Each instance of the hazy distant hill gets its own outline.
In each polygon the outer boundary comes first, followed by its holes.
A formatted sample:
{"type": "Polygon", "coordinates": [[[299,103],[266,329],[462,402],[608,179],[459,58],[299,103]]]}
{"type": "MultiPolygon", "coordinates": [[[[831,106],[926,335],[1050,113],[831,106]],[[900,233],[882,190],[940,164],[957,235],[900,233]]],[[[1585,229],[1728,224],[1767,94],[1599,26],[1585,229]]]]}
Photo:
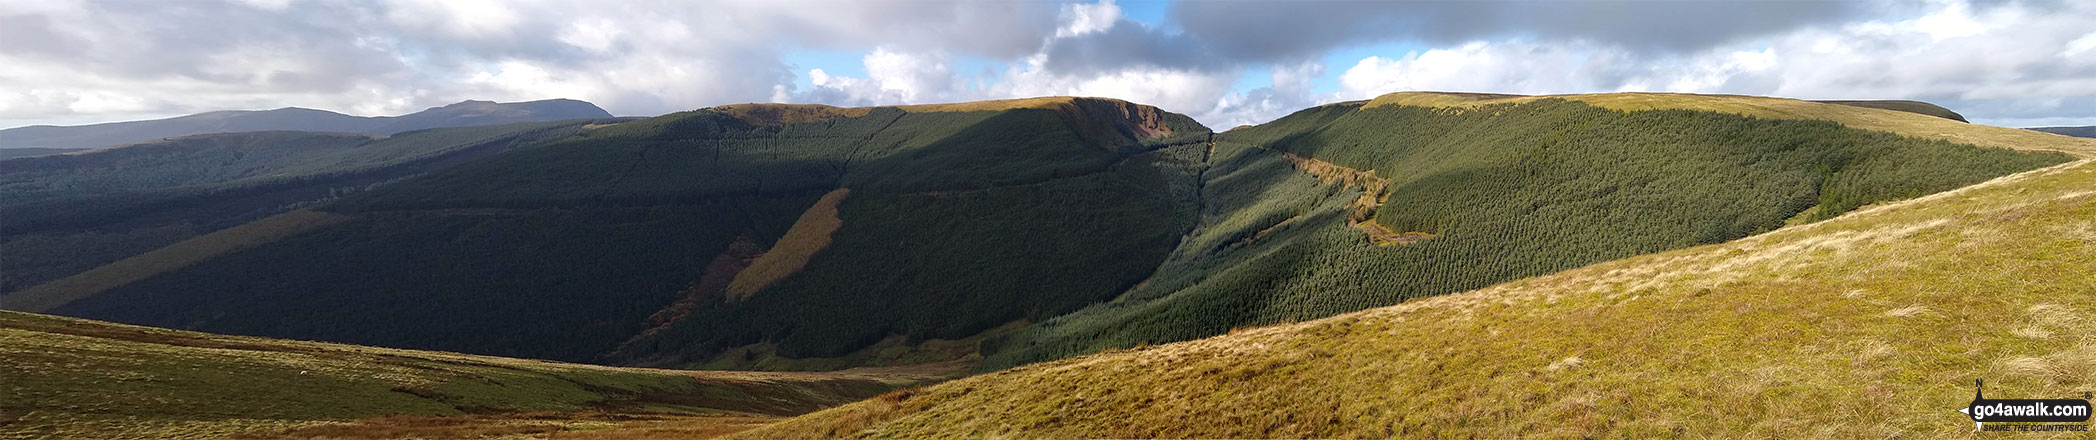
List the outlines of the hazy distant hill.
{"type": "Polygon", "coordinates": [[[347,115],[328,111],[293,107],[261,111],[218,111],[164,119],[71,126],[32,126],[0,130],[0,148],[38,147],[55,148],[84,148],[108,146],[199,134],[258,131],[298,131],[382,134],[387,135],[418,129],[609,117],[609,113],[588,102],[564,99],[505,103],[470,100],[400,116],[365,117],[347,115]]]}
{"type": "Polygon", "coordinates": [[[2096,138],[2096,126],[2082,126],[2078,127],[2043,127],[2029,128],[2032,130],[2064,135],[2088,138],[2096,138]]]}
{"type": "Polygon", "coordinates": [[[1956,112],[1932,103],[1908,100],[1822,100],[1817,102],[1871,108],[1901,111],[1939,117],[1964,122],[1968,122],[1966,118],[1956,112]]]}

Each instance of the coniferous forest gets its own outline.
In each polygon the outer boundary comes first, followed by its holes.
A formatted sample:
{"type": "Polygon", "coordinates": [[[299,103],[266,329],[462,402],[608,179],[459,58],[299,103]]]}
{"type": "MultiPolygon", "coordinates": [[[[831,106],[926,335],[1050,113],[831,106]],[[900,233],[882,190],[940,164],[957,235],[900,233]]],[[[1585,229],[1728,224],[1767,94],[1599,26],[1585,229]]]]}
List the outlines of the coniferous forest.
{"type": "Polygon", "coordinates": [[[1155,278],[1118,298],[984,343],[988,370],[1119,347],[1179,341],[1221,334],[1233,328],[1311,319],[1453,292],[1630,256],[1736,239],[1795,223],[1828,219],[1864,205],[1919,196],[2069,160],[2066,155],[1990,149],[1853,129],[1828,121],[1775,120],[1684,110],[1621,112],[1557,98],[1528,103],[1491,105],[1470,109],[1338,104],[1304,110],[1274,122],[1217,135],[1217,159],[1205,174],[1203,229],[1180,244],[1155,278]],[[1380,245],[1347,224],[1362,186],[1328,183],[1296,169],[1283,153],[1320,159],[1390,180],[1369,220],[1395,232],[1422,232],[1432,237],[1409,244],[1380,245]]]}

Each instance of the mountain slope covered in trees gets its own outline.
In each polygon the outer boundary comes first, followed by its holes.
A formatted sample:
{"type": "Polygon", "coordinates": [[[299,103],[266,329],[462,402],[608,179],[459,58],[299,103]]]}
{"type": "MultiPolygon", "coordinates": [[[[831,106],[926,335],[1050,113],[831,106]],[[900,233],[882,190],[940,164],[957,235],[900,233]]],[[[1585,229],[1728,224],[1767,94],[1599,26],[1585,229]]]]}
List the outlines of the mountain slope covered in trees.
{"type": "Polygon", "coordinates": [[[580,132],[587,124],[618,122],[618,118],[419,130],[388,137],[356,134],[277,131],[200,135],[59,155],[17,158],[0,161],[0,243],[0,303],[7,306],[14,292],[205,234],[292,210],[325,202],[380,184],[471,161],[516,147],[580,132]]]}
{"type": "Polygon", "coordinates": [[[1675,110],[1618,111],[1563,99],[1541,99],[1460,108],[1350,103],[1317,107],[1259,126],[1233,130],[1216,137],[1217,163],[1205,173],[1211,203],[1199,229],[1146,284],[1106,303],[990,340],[983,347],[991,369],[1114,348],[1215,336],[1237,327],[1305,320],[1459,291],[1636,255],[1736,239],[1786,226],[1823,220],[1865,205],[1920,196],[2065,161],[2064,154],[2018,152],[1851,129],[1829,121],[1760,119],[1707,111],[1675,110]],[[1356,179],[1336,180],[1333,173],[1358,173],[1356,179]]]}
{"type": "Polygon", "coordinates": [[[422,129],[613,117],[589,102],[563,99],[537,101],[506,103],[470,100],[399,116],[363,117],[320,110],[292,107],[261,111],[217,111],[164,119],[107,123],[76,126],[30,126],[0,130],[0,148],[36,147],[51,148],[94,148],[202,134],[265,131],[337,132],[386,135],[422,129]]]}
{"type": "Polygon", "coordinates": [[[1352,438],[1665,437],[1868,438],[1969,436],[1974,425],[1955,410],[1972,401],[1974,380],[1984,379],[1986,395],[2078,398],[2096,390],[2095,296],[2088,295],[2096,256],[2096,162],[2083,160],[1724,243],[1647,255],[1314,321],[1248,329],[1205,340],[1116,351],[1015,368],[818,412],[740,435],[747,438],[1352,438]]]}
{"type": "Polygon", "coordinates": [[[1078,97],[958,105],[843,109],[815,106],[744,106],[694,111],[602,127],[371,189],[316,209],[348,219],[115,286],[97,285],[50,303],[53,313],[210,331],[559,359],[669,365],[704,362],[731,348],[760,345],[792,358],[838,357],[896,336],[906,340],[961,339],[1017,321],[1040,320],[1109,298],[1146,277],[1191,223],[1194,176],[1209,132],[1184,116],[1117,101],[1078,97]],[[721,295],[748,260],[773,246],[823,194],[850,190],[834,207],[842,223],[801,268],[744,299],[721,295]]]}

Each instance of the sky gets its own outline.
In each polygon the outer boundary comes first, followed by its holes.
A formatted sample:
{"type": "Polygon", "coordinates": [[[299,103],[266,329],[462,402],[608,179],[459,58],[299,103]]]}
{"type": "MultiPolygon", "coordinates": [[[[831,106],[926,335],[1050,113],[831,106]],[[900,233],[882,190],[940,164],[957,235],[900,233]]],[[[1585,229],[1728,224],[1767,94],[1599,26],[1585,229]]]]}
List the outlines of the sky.
{"type": "Polygon", "coordinates": [[[2009,126],[2096,125],[2096,0],[1785,1],[1151,1],[507,0],[0,0],[0,127],[148,119],[215,110],[308,107],[361,115],[396,115],[468,99],[511,101],[563,98],[588,100],[618,115],[644,116],[743,102],[815,103],[850,106],[927,103],[1054,95],[1117,97],[1189,115],[1216,129],[1265,122],[1308,106],[1412,90],[1545,94],[1638,91],[1747,94],[1813,99],[1917,99],[1944,105],[1979,123],[2009,126]]]}

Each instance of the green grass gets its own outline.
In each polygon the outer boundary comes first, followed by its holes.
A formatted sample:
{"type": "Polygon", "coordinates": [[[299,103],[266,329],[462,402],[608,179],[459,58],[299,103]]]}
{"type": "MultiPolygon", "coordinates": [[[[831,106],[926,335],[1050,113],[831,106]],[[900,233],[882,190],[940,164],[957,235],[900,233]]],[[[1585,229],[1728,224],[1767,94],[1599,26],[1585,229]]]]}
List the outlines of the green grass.
{"type": "Polygon", "coordinates": [[[643,415],[739,414],[757,416],[792,415],[865,397],[899,386],[939,379],[937,372],[717,373],[617,368],[478,356],[205,334],[0,311],[0,378],[0,394],[0,438],[202,439],[250,436],[333,421],[402,414],[449,415],[552,411],[557,415],[580,411],[643,415]]]}
{"type": "Polygon", "coordinates": [[[1399,438],[1638,438],[1671,437],[1821,438],[1937,438],[1971,436],[1972,422],[1954,411],[1971,400],[1973,379],[1986,379],[1988,396],[2075,399],[2096,389],[2096,271],[2096,162],[2081,161],[1721,244],[1658,253],[1315,321],[1243,330],[1211,339],[1107,353],[1021,367],[830,409],[743,434],[746,438],[1399,438]]]}

